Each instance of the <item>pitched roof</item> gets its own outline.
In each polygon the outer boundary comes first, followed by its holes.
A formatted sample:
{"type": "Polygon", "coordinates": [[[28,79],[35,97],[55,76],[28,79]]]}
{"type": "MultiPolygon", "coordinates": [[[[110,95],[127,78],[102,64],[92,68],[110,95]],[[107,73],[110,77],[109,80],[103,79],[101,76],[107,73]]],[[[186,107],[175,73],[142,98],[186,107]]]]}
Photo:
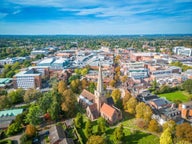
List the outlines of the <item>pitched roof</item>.
{"type": "Polygon", "coordinates": [[[98,118],[99,116],[99,114],[97,110],[97,104],[95,103],[91,105],[86,108],[89,109],[94,119],[98,118]]]}
{"type": "Polygon", "coordinates": [[[85,89],[84,89],[80,95],[87,98],[89,100],[94,100],[95,96],[95,95],[91,93],[85,89]]]}
{"type": "Polygon", "coordinates": [[[106,116],[111,117],[112,117],[115,112],[115,109],[109,105],[105,103],[104,103],[101,108],[101,112],[105,114],[106,116]]]}
{"type": "Polygon", "coordinates": [[[59,140],[66,138],[65,132],[64,131],[62,127],[57,125],[53,127],[50,129],[50,134],[49,135],[50,139],[50,143],[53,144],[59,140]]]}

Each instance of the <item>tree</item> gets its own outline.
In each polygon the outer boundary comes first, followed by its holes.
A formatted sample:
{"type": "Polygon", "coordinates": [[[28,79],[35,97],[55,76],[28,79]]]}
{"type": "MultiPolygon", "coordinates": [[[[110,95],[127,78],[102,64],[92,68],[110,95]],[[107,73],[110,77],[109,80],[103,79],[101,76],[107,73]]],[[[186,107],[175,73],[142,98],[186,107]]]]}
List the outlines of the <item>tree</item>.
{"type": "Polygon", "coordinates": [[[105,139],[101,136],[95,135],[91,135],[93,136],[90,136],[86,144],[106,144],[105,139]]]}
{"type": "Polygon", "coordinates": [[[123,129],[123,125],[121,124],[120,126],[115,129],[114,134],[115,142],[118,143],[123,141],[124,135],[123,129]]]}
{"type": "Polygon", "coordinates": [[[60,82],[59,80],[58,87],[58,91],[61,95],[67,88],[67,85],[62,79],[60,82]]]}
{"type": "Polygon", "coordinates": [[[121,95],[121,91],[119,89],[115,89],[113,90],[111,95],[113,99],[115,104],[116,104],[118,100],[120,100],[121,95]]]}
{"type": "Polygon", "coordinates": [[[90,82],[88,87],[88,91],[92,93],[94,93],[94,91],[96,88],[96,86],[94,82],[90,82]]]}
{"type": "Polygon", "coordinates": [[[110,79],[109,85],[112,87],[114,87],[116,83],[116,82],[113,78],[111,81],[110,79]]]}
{"type": "Polygon", "coordinates": [[[135,114],[136,112],[136,110],[135,110],[138,102],[137,101],[134,97],[131,97],[126,104],[127,109],[126,110],[131,114],[135,114]]]}
{"type": "Polygon", "coordinates": [[[85,76],[88,72],[88,68],[83,68],[81,71],[81,75],[85,76]]]}
{"type": "Polygon", "coordinates": [[[160,144],[173,144],[172,135],[171,137],[172,133],[171,135],[171,130],[172,129],[168,128],[164,130],[160,137],[160,144]]]}
{"type": "Polygon", "coordinates": [[[40,98],[38,102],[39,104],[39,106],[43,113],[47,113],[47,111],[50,107],[51,103],[52,105],[53,97],[51,91],[44,93],[43,97],[40,98]]]}
{"type": "Polygon", "coordinates": [[[85,126],[85,135],[88,139],[92,134],[92,124],[90,120],[91,119],[88,119],[85,126]]]}
{"type": "Polygon", "coordinates": [[[79,92],[81,88],[80,81],[79,79],[74,79],[76,80],[72,80],[70,86],[71,90],[75,93],[78,93],[79,92]]]}
{"type": "Polygon", "coordinates": [[[8,95],[9,98],[11,103],[13,104],[17,104],[18,103],[23,102],[23,96],[25,92],[23,89],[19,89],[11,91],[8,95]]]}
{"type": "Polygon", "coordinates": [[[26,122],[28,122],[33,125],[38,125],[40,122],[40,117],[42,113],[42,112],[39,106],[33,105],[31,107],[30,105],[29,111],[26,117],[26,122]]]}
{"type": "Polygon", "coordinates": [[[142,118],[147,121],[149,121],[150,120],[152,115],[152,111],[150,107],[144,103],[143,102],[139,103],[136,107],[136,117],[138,118],[142,118]]]}
{"type": "Polygon", "coordinates": [[[183,86],[184,90],[185,90],[190,93],[192,93],[192,80],[190,79],[186,80],[183,84],[183,86]]]}
{"type": "Polygon", "coordinates": [[[70,84],[73,80],[80,79],[80,75],[73,75],[69,77],[69,82],[70,84]]]}
{"type": "Polygon", "coordinates": [[[77,114],[74,121],[75,122],[75,126],[78,128],[82,128],[83,122],[83,117],[81,113],[77,113],[77,114]]]}
{"type": "Polygon", "coordinates": [[[187,141],[192,143],[192,126],[188,123],[182,123],[184,124],[177,125],[176,128],[176,137],[180,140],[182,140],[187,141]]]}
{"type": "Polygon", "coordinates": [[[24,100],[24,102],[29,102],[38,98],[41,97],[42,94],[38,91],[34,89],[29,89],[27,90],[26,90],[23,98],[24,100]]]}
{"type": "Polygon", "coordinates": [[[16,134],[22,130],[21,124],[17,122],[15,122],[11,124],[8,128],[6,134],[8,135],[12,135],[16,134]]]}
{"type": "Polygon", "coordinates": [[[36,132],[36,130],[35,126],[34,126],[30,124],[26,126],[25,134],[29,137],[31,137],[35,136],[36,132]]]}
{"type": "Polygon", "coordinates": [[[106,128],[105,124],[106,126],[106,122],[104,118],[100,117],[97,122],[98,122],[98,129],[101,131],[98,133],[102,134],[105,133],[106,128]]]}
{"type": "Polygon", "coordinates": [[[87,79],[83,79],[81,82],[81,85],[82,89],[86,89],[88,85],[88,83],[87,79]]]}
{"type": "Polygon", "coordinates": [[[154,132],[158,132],[159,130],[159,126],[156,120],[152,119],[149,123],[148,127],[149,131],[154,132]]]}
{"type": "Polygon", "coordinates": [[[128,109],[127,108],[127,105],[126,104],[129,100],[131,98],[131,94],[129,92],[125,91],[125,96],[123,98],[123,103],[122,101],[124,110],[128,109]]]}
{"type": "Polygon", "coordinates": [[[127,79],[127,75],[125,75],[121,77],[121,82],[124,83],[125,83],[127,79]]]}
{"type": "Polygon", "coordinates": [[[176,125],[175,121],[171,120],[167,121],[167,122],[163,124],[163,131],[165,131],[168,127],[171,131],[175,131],[176,125]]]}
{"type": "Polygon", "coordinates": [[[70,117],[74,115],[75,113],[74,114],[75,108],[75,106],[76,98],[73,92],[69,89],[67,90],[65,90],[62,95],[62,101],[61,105],[62,109],[66,114],[66,116],[70,117]]]}

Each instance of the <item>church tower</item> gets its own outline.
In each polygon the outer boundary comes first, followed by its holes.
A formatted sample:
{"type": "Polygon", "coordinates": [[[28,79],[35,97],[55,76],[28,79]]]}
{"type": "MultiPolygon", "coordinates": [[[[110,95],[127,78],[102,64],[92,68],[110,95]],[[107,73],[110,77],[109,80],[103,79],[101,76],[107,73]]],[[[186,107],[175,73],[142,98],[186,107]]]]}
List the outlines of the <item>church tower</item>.
{"type": "Polygon", "coordinates": [[[106,100],[105,96],[104,95],[103,87],[102,74],[102,69],[100,63],[99,65],[99,71],[98,75],[97,88],[94,93],[95,93],[95,102],[97,105],[97,109],[99,113],[100,111],[100,109],[102,105],[106,100]]]}

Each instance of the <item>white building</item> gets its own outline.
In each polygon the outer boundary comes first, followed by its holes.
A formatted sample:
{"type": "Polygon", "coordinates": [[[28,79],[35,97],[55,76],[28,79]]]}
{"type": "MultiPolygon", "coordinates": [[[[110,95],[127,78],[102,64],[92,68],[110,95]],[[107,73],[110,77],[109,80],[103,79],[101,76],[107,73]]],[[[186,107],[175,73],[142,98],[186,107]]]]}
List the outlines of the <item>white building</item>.
{"type": "Polygon", "coordinates": [[[178,55],[188,56],[192,56],[192,48],[187,48],[183,46],[178,46],[173,48],[173,52],[178,55]]]}

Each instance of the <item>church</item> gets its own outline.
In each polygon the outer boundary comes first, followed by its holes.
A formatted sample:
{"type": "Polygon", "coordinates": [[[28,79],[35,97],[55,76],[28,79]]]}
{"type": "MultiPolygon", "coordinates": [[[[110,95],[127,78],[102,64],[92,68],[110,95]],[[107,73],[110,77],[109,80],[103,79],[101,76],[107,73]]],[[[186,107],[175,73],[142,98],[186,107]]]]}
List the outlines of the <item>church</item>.
{"type": "Polygon", "coordinates": [[[114,103],[112,97],[105,98],[105,92],[103,88],[102,71],[101,64],[99,67],[98,80],[97,84],[97,88],[93,94],[88,91],[84,89],[78,98],[78,102],[82,107],[86,109],[86,114],[92,121],[100,117],[100,116],[102,117],[111,125],[116,123],[122,119],[122,115],[121,110],[114,106],[114,103]]]}

